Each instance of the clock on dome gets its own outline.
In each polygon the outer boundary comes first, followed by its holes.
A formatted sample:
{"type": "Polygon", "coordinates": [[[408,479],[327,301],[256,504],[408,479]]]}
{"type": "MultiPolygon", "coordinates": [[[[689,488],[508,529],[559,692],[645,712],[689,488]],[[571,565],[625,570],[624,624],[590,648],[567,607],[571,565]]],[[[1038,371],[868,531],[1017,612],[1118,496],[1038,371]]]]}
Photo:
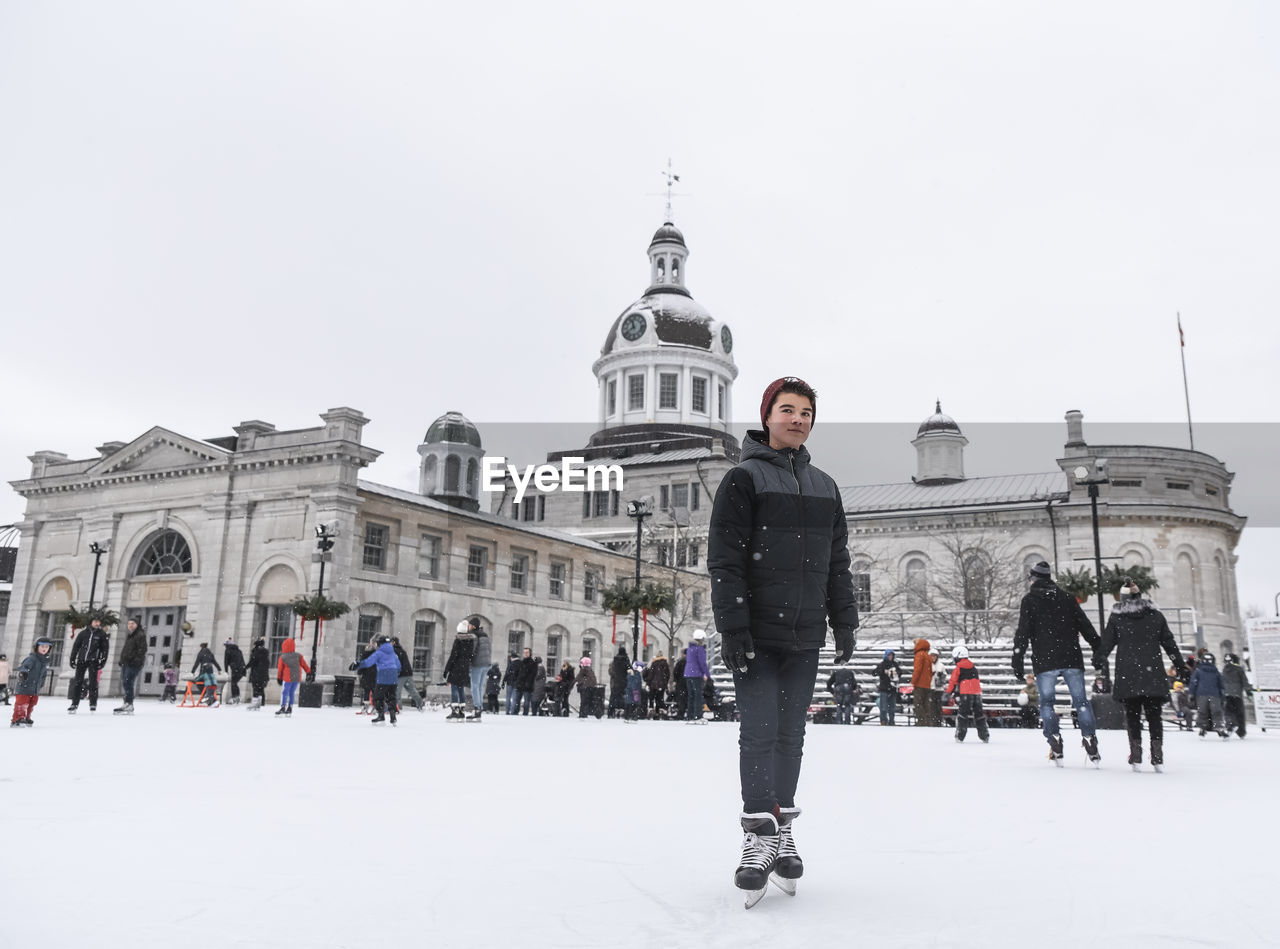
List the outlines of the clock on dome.
{"type": "Polygon", "coordinates": [[[731,333],[729,327],[726,325],[721,327],[720,338],[723,350],[727,354],[732,351],[733,343],[733,338],[731,333]]]}
{"type": "Polygon", "coordinates": [[[636,311],[628,315],[622,323],[621,330],[623,337],[629,341],[633,341],[637,340],[645,333],[647,326],[647,322],[644,316],[636,311]]]}

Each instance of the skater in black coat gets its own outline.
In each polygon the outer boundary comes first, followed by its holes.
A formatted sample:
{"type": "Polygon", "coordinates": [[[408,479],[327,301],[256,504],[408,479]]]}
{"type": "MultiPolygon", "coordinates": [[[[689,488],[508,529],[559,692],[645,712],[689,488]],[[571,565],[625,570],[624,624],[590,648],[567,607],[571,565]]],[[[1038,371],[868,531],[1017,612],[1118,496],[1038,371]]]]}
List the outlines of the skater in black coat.
{"type": "Polygon", "coordinates": [[[102,627],[100,619],[96,618],[76,636],[70,656],[70,666],[76,672],[71,688],[71,702],[68,711],[74,713],[77,709],[82,696],[87,688],[91,711],[96,710],[99,687],[99,673],[106,663],[109,653],[109,636],[102,627]]]}
{"type": "Polygon", "coordinates": [[[631,662],[624,647],[619,647],[618,651],[611,663],[609,671],[610,694],[609,705],[609,718],[621,715],[624,704],[627,676],[630,671],[631,662]]]}
{"type": "Polygon", "coordinates": [[[518,697],[517,680],[521,664],[519,657],[515,654],[510,654],[506,668],[502,676],[502,684],[505,689],[505,714],[512,715],[518,713],[518,697]]]}
{"type": "Polygon", "coordinates": [[[1020,681],[1024,676],[1025,653],[1031,649],[1039,696],[1042,732],[1050,746],[1050,758],[1056,761],[1064,755],[1058,715],[1054,707],[1057,681],[1060,676],[1067,686],[1083,740],[1082,744],[1090,761],[1100,761],[1096,736],[1096,723],[1084,684],[1084,660],[1079,641],[1082,636],[1096,653],[1102,642],[1075,597],[1053,583],[1051,566],[1045,561],[1040,561],[1029,569],[1030,589],[1021,601],[1019,624],[1015,635],[1012,664],[1014,674],[1020,681]]]}
{"type": "Polygon", "coordinates": [[[555,691],[557,715],[566,718],[569,714],[569,701],[575,678],[575,672],[570,662],[565,659],[556,679],[556,693],[555,691]]]}
{"type": "Polygon", "coordinates": [[[687,687],[684,677],[684,673],[687,661],[687,648],[682,651],[682,656],[674,663],[672,675],[673,687],[672,699],[675,710],[675,718],[682,721],[686,718],[688,701],[687,696],[687,687]]]}
{"type": "Polygon", "coordinates": [[[223,664],[230,675],[231,682],[230,691],[230,704],[237,704],[240,699],[239,681],[246,675],[247,666],[243,654],[239,646],[229,639],[224,643],[224,657],[223,664]]]}
{"type": "Polygon", "coordinates": [[[496,714],[498,710],[498,697],[501,687],[502,671],[496,662],[489,667],[486,679],[485,700],[485,710],[496,714]]]}
{"type": "Polygon", "coordinates": [[[858,693],[858,688],[854,671],[847,667],[838,667],[828,679],[827,686],[837,704],[837,724],[852,725],[852,714],[856,697],[858,693]]]}
{"type": "Polygon", "coordinates": [[[249,683],[252,689],[255,706],[260,708],[265,702],[265,688],[269,678],[270,665],[268,649],[265,638],[259,638],[254,642],[246,665],[249,683]]]}
{"type": "Polygon", "coordinates": [[[668,661],[664,655],[660,653],[653,660],[644,672],[645,683],[649,690],[650,699],[655,717],[666,717],[666,707],[665,696],[671,680],[671,670],[668,661]]]}
{"type": "Polygon", "coordinates": [[[1142,597],[1136,585],[1131,584],[1112,609],[1094,665],[1101,666],[1114,649],[1116,656],[1114,667],[1113,697],[1124,705],[1130,750],[1129,763],[1137,770],[1142,761],[1142,714],[1147,718],[1150,747],[1150,763],[1159,769],[1163,764],[1163,727],[1161,712],[1170,695],[1161,650],[1167,654],[1180,675],[1188,674],[1175,640],[1162,613],[1142,597]]]}
{"type": "Polygon", "coordinates": [[[460,632],[456,635],[443,671],[445,681],[450,687],[450,702],[455,706],[464,704],[466,699],[466,689],[471,683],[470,667],[475,645],[475,634],[468,632],[460,632]]]}
{"type": "Polygon", "coordinates": [[[882,661],[872,670],[878,677],[879,721],[881,725],[892,726],[896,724],[895,717],[898,694],[898,686],[901,676],[901,668],[892,649],[886,649],[882,661]]]}
{"type": "Polygon", "coordinates": [[[516,712],[528,716],[531,712],[537,667],[537,663],[531,654],[531,648],[525,647],[515,676],[516,696],[516,712]]]}

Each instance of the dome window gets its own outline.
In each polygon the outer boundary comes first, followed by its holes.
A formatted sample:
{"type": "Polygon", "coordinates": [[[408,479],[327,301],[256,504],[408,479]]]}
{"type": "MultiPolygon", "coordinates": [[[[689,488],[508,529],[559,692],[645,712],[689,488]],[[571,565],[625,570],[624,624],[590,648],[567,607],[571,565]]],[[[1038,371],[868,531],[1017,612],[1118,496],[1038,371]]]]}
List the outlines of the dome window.
{"type": "Polygon", "coordinates": [[[192,557],[186,540],[174,530],[165,530],[159,534],[146,545],[139,556],[134,576],[153,576],[183,574],[190,574],[192,570],[192,557]]]}
{"type": "Polygon", "coordinates": [[[656,272],[655,283],[665,283],[665,262],[663,258],[657,258],[656,263],[656,272]]]}
{"type": "Polygon", "coordinates": [[[454,455],[449,455],[446,460],[445,467],[445,492],[452,494],[457,494],[459,490],[461,469],[460,460],[458,456],[454,455]]]}

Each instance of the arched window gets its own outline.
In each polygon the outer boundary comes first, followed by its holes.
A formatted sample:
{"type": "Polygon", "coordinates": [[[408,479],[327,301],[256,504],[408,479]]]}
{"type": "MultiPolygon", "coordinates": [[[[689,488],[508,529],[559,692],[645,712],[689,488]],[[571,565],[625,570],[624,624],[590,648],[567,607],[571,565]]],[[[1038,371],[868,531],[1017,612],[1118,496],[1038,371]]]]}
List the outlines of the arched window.
{"type": "Polygon", "coordinates": [[[914,558],[907,563],[905,573],[908,610],[922,610],[928,608],[927,583],[927,568],[925,560],[921,558],[914,558]]]}
{"type": "Polygon", "coordinates": [[[476,460],[473,458],[468,460],[467,466],[466,483],[466,492],[469,497],[478,497],[478,465],[476,460]]]}
{"type": "Polygon", "coordinates": [[[459,489],[461,469],[460,459],[455,455],[452,454],[447,457],[445,465],[445,490],[447,493],[454,494],[458,493],[459,489]]]}
{"type": "Polygon", "coordinates": [[[674,256],[671,261],[671,274],[672,282],[678,284],[680,281],[680,258],[674,256]]]}
{"type": "Polygon", "coordinates": [[[435,492],[437,486],[436,482],[437,474],[437,460],[435,455],[428,455],[423,462],[422,493],[428,495],[435,492]]]}
{"type": "Polygon", "coordinates": [[[964,556],[962,563],[964,603],[966,610],[987,610],[989,606],[991,579],[990,565],[981,553],[972,552],[964,556]]]}
{"type": "Polygon", "coordinates": [[[158,534],[143,547],[138,557],[133,576],[151,576],[181,574],[190,574],[192,570],[192,557],[188,544],[182,535],[172,530],[164,530],[158,534]]]}
{"type": "Polygon", "coordinates": [[[661,283],[665,282],[665,263],[663,258],[658,258],[656,262],[656,283],[661,283]]]}
{"type": "Polygon", "coordinates": [[[1214,558],[1216,579],[1215,603],[1217,611],[1221,613],[1230,613],[1230,599],[1228,593],[1228,576],[1225,562],[1221,553],[1216,553],[1214,558]]]}
{"type": "Polygon", "coordinates": [[[871,609],[871,578],[870,573],[871,565],[867,560],[858,560],[852,564],[852,577],[856,603],[859,613],[869,613],[871,609]]]}
{"type": "Polygon", "coordinates": [[[1201,610],[1200,592],[1196,566],[1190,554],[1182,551],[1175,560],[1175,594],[1180,602],[1176,605],[1193,607],[1201,610]]]}

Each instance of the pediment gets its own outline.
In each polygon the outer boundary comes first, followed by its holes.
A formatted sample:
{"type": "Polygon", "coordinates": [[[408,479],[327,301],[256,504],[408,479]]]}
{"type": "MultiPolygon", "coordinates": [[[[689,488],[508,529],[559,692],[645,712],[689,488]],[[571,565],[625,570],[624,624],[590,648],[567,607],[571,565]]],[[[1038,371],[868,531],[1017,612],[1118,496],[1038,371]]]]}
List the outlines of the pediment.
{"type": "Polygon", "coordinates": [[[98,462],[85,474],[98,475],[152,471],[166,471],[221,464],[228,459],[230,452],[162,428],[156,427],[98,462]]]}

